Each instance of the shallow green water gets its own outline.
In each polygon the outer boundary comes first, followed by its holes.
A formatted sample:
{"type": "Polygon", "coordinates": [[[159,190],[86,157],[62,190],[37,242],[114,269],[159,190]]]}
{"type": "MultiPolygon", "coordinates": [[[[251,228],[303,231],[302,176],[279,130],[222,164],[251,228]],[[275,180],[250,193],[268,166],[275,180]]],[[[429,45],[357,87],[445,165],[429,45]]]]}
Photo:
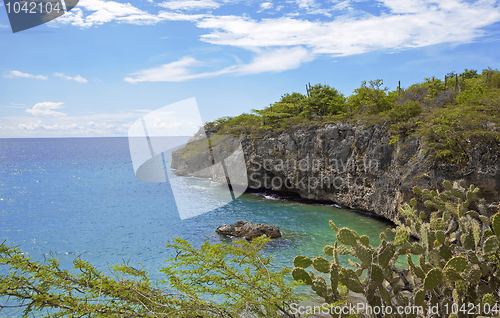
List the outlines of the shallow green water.
{"type": "MultiPolygon", "coordinates": [[[[242,220],[275,225],[280,227],[283,237],[272,242],[267,249],[273,257],[275,266],[280,267],[286,266],[291,267],[293,258],[297,255],[305,255],[309,257],[324,255],[322,251],[324,246],[328,244],[334,245],[335,233],[328,224],[330,219],[339,227],[346,226],[355,230],[361,235],[365,234],[369,236],[371,244],[377,246],[379,242],[379,233],[393,224],[383,219],[347,209],[341,209],[331,205],[303,203],[278,199],[276,197],[251,194],[247,194],[239,197],[239,202],[235,202],[235,212],[242,220]]],[[[344,258],[341,262],[348,264],[344,258]]]]}
{"type": "MultiPolygon", "coordinates": [[[[391,224],[382,220],[348,210],[322,204],[308,204],[278,199],[269,195],[245,194],[229,204],[204,214],[184,220],[180,219],[169,183],[149,183],[138,180],[134,175],[126,138],[93,138],[69,139],[26,139],[0,140],[0,241],[19,246],[22,251],[36,261],[43,261],[51,252],[58,255],[63,269],[71,268],[74,258],[79,256],[106,272],[110,266],[129,261],[131,265],[142,264],[154,279],[165,279],[160,272],[167,258],[175,256],[175,251],[166,250],[165,245],[175,237],[181,237],[198,246],[207,239],[215,243],[229,241],[214,232],[218,226],[242,220],[279,226],[284,236],[270,243],[266,250],[274,259],[273,268],[292,267],[293,258],[300,254],[312,257],[323,254],[322,250],[325,244],[333,244],[336,235],[327,222],[332,219],[339,227],[346,226],[353,228],[361,235],[365,234],[369,236],[373,245],[378,245],[378,234],[391,224]]],[[[192,200],[200,201],[217,200],[218,185],[208,179],[185,178],[186,194],[189,187],[199,187],[202,194],[192,200]]]]}

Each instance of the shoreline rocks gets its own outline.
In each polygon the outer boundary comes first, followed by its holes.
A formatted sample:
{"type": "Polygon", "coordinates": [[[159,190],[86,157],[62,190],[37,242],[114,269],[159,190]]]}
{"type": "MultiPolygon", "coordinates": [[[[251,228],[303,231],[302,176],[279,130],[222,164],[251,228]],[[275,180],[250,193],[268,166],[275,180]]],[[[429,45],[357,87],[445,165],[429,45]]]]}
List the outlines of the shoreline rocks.
{"type": "MultiPolygon", "coordinates": [[[[249,191],[268,191],[293,194],[307,200],[336,203],[354,210],[369,211],[394,222],[401,219],[399,207],[416,196],[418,202],[417,209],[426,212],[430,211],[413,192],[413,187],[432,190],[436,189],[443,190],[443,180],[456,181],[461,180],[480,188],[478,198],[484,198],[485,215],[490,216],[498,211],[500,192],[500,141],[491,141],[477,142],[469,151],[470,160],[460,165],[433,158],[422,138],[417,136],[407,137],[401,135],[399,141],[393,142],[393,133],[381,125],[354,125],[338,123],[328,124],[323,127],[300,127],[277,134],[266,133],[261,137],[242,136],[219,143],[220,150],[216,147],[223,157],[231,155],[225,149],[232,149],[241,144],[246,163],[249,191]]],[[[172,152],[172,168],[177,168],[176,174],[181,175],[194,169],[207,155],[202,152],[189,156],[182,152],[172,152]]],[[[210,173],[213,180],[222,184],[226,182],[226,174],[215,169],[210,173]]]]}
{"type": "Polygon", "coordinates": [[[254,224],[251,222],[244,222],[240,220],[234,226],[229,224],[223,225],[218,227],[215,232],[220,235],[233,236],[233,237],[244,238],[248,240],[265,235],[271,238],[277,238],[281,237],[281,233],[278,227],[276,226],[264,224],[254,224]]]}

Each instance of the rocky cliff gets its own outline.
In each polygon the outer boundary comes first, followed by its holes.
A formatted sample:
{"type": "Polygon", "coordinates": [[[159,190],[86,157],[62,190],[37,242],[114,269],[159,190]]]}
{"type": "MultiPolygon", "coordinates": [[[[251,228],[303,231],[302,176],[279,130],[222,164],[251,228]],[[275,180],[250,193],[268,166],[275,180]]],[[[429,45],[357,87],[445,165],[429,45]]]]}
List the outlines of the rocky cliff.
{"type": "MultiPolygon", "coordinates": [[[[500,143],[486,144],[477,144],[470,153],[469,163],[460,166],[433,160],[425,150],[423,142],[417,137],[402,139],[393,145],[389,144],[391,133],[381,126],[355,126],[344,124],[329,124],[322,128],[301,128],[275,135],[268,134],[261,138],[255,139],[248,136],[237,138],[225,136],[223,140],[212,144],[212,151],[198,147],[197,151],[181,149],[173,153],[172,168],[177,169],[176,174],[184,175],[203,166],[201,162],[211,158],[212,163],[229,156],[240,146],[244,155],[249,189],[265,189],[283,192],[293,192],[307,199],[332,202],[354,209],[369,211],[391,220],[398,218],[398,208],[403,202],[407,202],[414,196],[412,190],[414,186],[431,189],[442,189],[443,180],[457,181],[462,179],[481,188],[479,196],[485,199],[487,215],[497,211],[500,194],[500,143]]],[[[209,168],[197,176],[213,177],[215,181],[226,182],[227,171],[209,168]]],[[[201,140],[203,134],[199,135],[192,140],[201,140]]]]}

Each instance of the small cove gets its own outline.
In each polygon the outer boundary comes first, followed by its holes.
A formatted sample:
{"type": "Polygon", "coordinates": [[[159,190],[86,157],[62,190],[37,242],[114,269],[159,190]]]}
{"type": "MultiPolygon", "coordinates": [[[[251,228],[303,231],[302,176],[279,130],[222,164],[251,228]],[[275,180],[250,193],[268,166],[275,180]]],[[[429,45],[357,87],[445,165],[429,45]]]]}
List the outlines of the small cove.
{"type": "MultiPolygon", "coordinates": [[[[372,215],[340,208],[330,204],[299,200],[270,193],[247,193],[229,204],[208,213],[180,221],[168,183],[147,183],[136,180],[132,167],[126,138],[67,138],[63,139],[0,139],[0,239],[10,245],[16,245],[35,260],[41,261],[51,253],[59,256],[63,268],[69,268],[74,258],[78,256],[96,265],[100,270],[107,271],[109,266],[129,261],[131,265],[140,263],[156,279],[163,279],[159,270],[165,265],[165,260],[175,254],[165,248],[166,243],[176,237],[184,238],[198,246],[207,239],[213,242],[228,242],[227,238],[220,237],[215,232],[217,226],[243,220],[280,226],[283,237],[272,242],[265,249],[273,258],[273,268],[293,267],[293,258],[298,255],[313,257],[323,254],[323,245],[335,243],[335,233],[330,227],[328,221],[333,220],[338,227],[347,226],[357,231],[361,235],[368,234],[372,245],[378,245],[378,234],[391,226],[390,222],[372,215]]],[[[191,179],[191,184],[195,183],[201,187],[215,187],[215,183],[205,179],[191,179]]]]}

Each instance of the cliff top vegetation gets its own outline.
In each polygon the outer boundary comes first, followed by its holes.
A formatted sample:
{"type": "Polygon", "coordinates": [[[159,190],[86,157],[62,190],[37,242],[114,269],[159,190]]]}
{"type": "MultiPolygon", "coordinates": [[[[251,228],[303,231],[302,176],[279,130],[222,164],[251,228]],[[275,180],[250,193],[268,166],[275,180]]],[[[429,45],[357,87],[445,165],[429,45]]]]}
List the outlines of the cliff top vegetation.
{"type": "Polygon", "coordinates": [[[393,133],[391,144],[395,144],[411,136],[420,136],[426,141],[426,147],[436,159],[441,159],[460,164],[468,161],[469,151],[478,141],[487,142],[500,142],[500,71],[489,68],[480,72],[466,69],[460,74],[453,72],[446,74],[442,80],[432,76],[406,88],[400,87],[392,91],[385,87],[382,79],[365,81],[348,97],[328,85],[319,84],[306,86],[307,90],[306,96],[296,92],[284,94],[280,100],[260,110],[254,108],[251,112],[232,117],[223,117],[204,125],[215,134],[248,135],[254,138],[262,138],[266,133],[277,134],[301,127],[319,128],[327,124],[340,122],[361,125],[381,125],[387,128],[393,133]]]}

